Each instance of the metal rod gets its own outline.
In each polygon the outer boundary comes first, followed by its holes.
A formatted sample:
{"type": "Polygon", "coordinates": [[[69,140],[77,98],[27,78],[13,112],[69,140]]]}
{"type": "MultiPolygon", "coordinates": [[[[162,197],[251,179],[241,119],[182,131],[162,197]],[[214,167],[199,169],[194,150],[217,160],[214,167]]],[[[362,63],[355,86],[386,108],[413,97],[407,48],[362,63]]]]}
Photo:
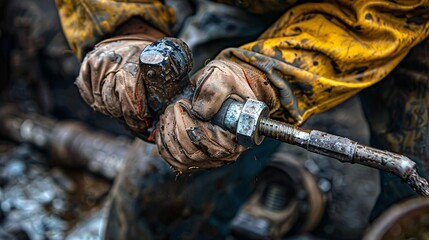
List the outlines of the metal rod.
{"type": "Polygon", "coordinates": [[[337,159],[342,162],[355,163],[367,166],[395,174],[402,179],[419,194],[425,196],[429,196],[429,186],[427,180],[418,175],[415,163],[407,157],[387,151],[385,151],[362,145],[352,140],[315,130],[309,130],[301,128],[267,118],[263,116],[259,124],[259,134],[276,139],[284,142],[302,147],[309,151],[337,159]]]}

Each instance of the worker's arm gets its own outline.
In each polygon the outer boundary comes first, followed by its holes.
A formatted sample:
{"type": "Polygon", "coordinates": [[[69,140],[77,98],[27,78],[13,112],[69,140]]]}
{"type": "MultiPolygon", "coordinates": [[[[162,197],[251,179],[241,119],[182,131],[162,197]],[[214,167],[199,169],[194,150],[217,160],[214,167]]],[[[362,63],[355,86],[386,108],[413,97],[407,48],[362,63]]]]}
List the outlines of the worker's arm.
{"type": "Polygon", "coordinates": [[[429,1],[387,1],[339,0],[322,3],[305,3],[291,8],[257,40],[238,48],[231,48],[223,51],[193,78],[196,87],[192,104],[178,103],[162,116],[163,128],[158,128],[157,137],[158,147],[163,155],[172,165],[185,170],[190,167],[199,167],[216,166],[236,159],[244,149],[220,137],[226,134],[222,129],[212,125],[209,121],[228,97],[243,101],[247,98],[255,98],[265,102],[270,108],[272,117],[299,125],[312,115],[336,106],[361,90],[374,84],[384,78],[405,56],[411,48],[427,37],[429,29],[429,1]],[[175,124],[172,129],[169,124],[175,124]]]}
{"type": "Polygon", "coordinates": [[[169,35],[169,26],[174,22],[174,12],[160,1],[150,0],[135,0],[131,1],[115,0],[56,0],[64,32],[73,51],[82,62],[81,68],[76,83],[84,100],[94,109],[108,115],[118,119],[126,124],[131,130],[140,134],[147,135],[147,129],[152,126],[152,119],[147,106],[146,93],[143,84],[138,84],[138,77],[139,71],[138,58],[144,47],[157,39],[169,35]]]}
{"type": "Polygon", "coordinates": [[[117,0],[56,0],[57,5],[64,33],[72,49],[81,61],[86,53],[91,50],[100,41],[111,36],[116,31],[118,27],[124,24],[132,18],[138,18],[167,35],[170,34],[170,27],[175,21],[174,11],[162,3],[162,1],[154,0],[135,0],[131,1],[117,0]]]}
{"type": "MultiPolygon", "coordinates": [[[[406,55],[411,48],[427,37],[429,30],[429,0],[415,1],[403,0],[391,1],[342,0],[323,3],[308,3],[299,5],[289,10],[272,26],[255,41],[238,48],[225,49],[217,59],[230,60],[243,65],[251,64],[257,74],[258,81],[268,81],[275,90],[278,98],[277,102],[271,104],[272,115],[292,123],[301,124],[312,115],[331,108],[347,99],[363,89],[370,86],[384,78],[406,55]]],[[[204,116],[206,109],[196,107],[204,116]]],[[[204,94],[209,94],[210,89],[206,90],[204,94]]],[[[204,100],[201,105],[205,104],[204,100]]]]}

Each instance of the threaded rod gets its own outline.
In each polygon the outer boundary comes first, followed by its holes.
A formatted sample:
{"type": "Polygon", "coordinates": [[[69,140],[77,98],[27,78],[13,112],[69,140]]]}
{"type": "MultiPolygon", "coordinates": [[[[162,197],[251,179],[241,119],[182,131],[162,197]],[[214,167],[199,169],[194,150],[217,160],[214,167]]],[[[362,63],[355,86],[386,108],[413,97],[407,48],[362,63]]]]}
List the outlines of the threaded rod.
{"type": "Polygon", "coordinates": [[[275,183],[270,183],[272,184],[268,185],[266,194],[264,197],[263,202],[263,206],[267,209],[273,211],[279,211],[283,209],[287,204],[287,193],[286,189],[282,185],[275,183]]]}
{"type": "Polygon", "coordinates": [[[395,174],[404,180],[414,190],[419,194],[423,196],[429,196],[429,185],[426,180],[418,175],[415,164],[407,157],[389,152],[376,149],[359,144],[346,138],[337,136],[314,130],[312,131],[300,128],[289,124],[263,117],[260,122],[259,127],[259,134],[279,140],[284,142],[302,147],[309,151],[334,158],[343,162],[356,163],[368,166],[395,174]]]}
{"type": "Polygon", "coordinates": [[[295,145],[301,146],[303,147],[309,137],[309,130],[299,128],[295,126],[278,121],[265,117],[261,119],[259,126],[259,133],[264,136],[270,137],[280,141],[295,145]]]}

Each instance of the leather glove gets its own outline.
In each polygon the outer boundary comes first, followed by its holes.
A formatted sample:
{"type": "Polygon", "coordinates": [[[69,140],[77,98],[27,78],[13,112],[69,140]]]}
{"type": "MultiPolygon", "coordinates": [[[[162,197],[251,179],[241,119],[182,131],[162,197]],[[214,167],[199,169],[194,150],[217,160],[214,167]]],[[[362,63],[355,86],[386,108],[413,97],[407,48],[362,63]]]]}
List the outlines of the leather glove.
{"type": "Polygon", "coordinates": [[[82,63],[79,75],[75,83],[78,87],[81,95],[87,104],[96,110],[125,122],[130,129],[138,133],[145,133],[152,123],[148,109],[144,84],[138,81],[139,68],[138,63],[138,59],[141,52],[145,47],[154,41],[159,38],[164,37],[164,34],[138,20],[133,20],[118,30],[115,37],[103,41],[96,45],[94,50],[88,53],[82,63]]]}
{"type": "Polygon", "coordinates": [[[181,171],[191,171],[198,168],[214,168],[235,161],[246,148],[237,143],[235,135],[209,122],[212,117],[216,114],[226,99],[231,98],[242,102],[249,98],[261,100],[272,106],[277,101],[274,89],[268,84],[263,75],[254,68],[246,64],[239,64],[229,60],[214,60],[201,70],[195,74],[191,80],[195,88],[192,104],[189,100],[181,100],[169,106],[160,118],[155,136],[160,154],[175,168],[181,171]]]}

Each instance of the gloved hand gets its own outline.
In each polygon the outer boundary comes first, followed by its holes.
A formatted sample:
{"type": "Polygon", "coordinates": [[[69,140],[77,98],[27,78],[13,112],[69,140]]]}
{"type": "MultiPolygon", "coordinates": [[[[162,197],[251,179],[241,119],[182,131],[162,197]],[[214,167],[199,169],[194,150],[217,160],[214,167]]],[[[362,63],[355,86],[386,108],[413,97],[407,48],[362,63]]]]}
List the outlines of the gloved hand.
{"type": "Polygon", "coordinates": [[[212,117],[216,114],[226,99],[230,98],[243,102],[248,98],[257,99],[266,103],[269,107],[273,107],[277,102],[277,97],[274,90],[261,73],[251,66],[243,63],[239,64],[229,60],[214,60],[201,70],[195,74],[191,80],[195,88],[192,104],[189,100],[181,100],[169,106],[161,117],[157,126],[156,141],[161,155],[175,168],[181,171],[190,171],[196,168],[213,168],[234,161],[246,148],[237,143],[235,135],[209,122],[212,117]]]}
{"type": "Polygon", "coordinates": [[[138,60],[141,51],[149,44],[159,38],[164,37],[164,34],[138,20],[132,20],[117,31],[116,37],[105,40],[96,45],[95,49],[87,54],[82,63],[79,76],[76,81],[76,83],[83,98],[92,108],[105,114],[124,121],[131,130],[140,133],[144,133],[150,127],[151,123],[147,105],[146,95],[143,83],[139,83],[138,78],[139,71],[138,60]]]}

